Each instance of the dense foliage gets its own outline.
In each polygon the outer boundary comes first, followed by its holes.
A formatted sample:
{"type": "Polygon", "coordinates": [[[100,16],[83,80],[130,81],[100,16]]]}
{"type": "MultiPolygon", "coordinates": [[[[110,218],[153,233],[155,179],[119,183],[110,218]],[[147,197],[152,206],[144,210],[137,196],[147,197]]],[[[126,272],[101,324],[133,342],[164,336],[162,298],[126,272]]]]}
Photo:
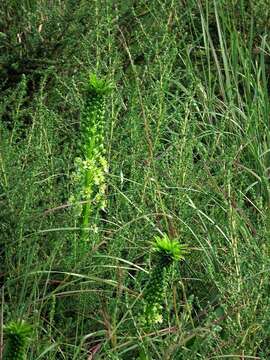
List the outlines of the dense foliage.
{"type": "MultiPolygon", "coordinates": [[[[270,1],[240,0],[152,0],[99,1],[75,0],[2,0],[0,6],[0,245],[1,323],[19,328],[21,324],[30,324],[32,331],[22,350],[27,359],[96,359],[173,359],[177,360],[212,359],[227,357],[238,359],[269,359],[270,321],[269,279],[270,197],[270,104],[269,100],[270,50],[270,1]],[[179,245],[186,244],[189,251],[167,271],[163,265],[159,268],[152,242],[156,237],[179,245]],[[146,327],[141,320],[145,302],[158,308],[158,320],[146,327]],[[90,91],[93,84],[114,84],[103,99],[90,91]],[[86,246],[77,247],[83,230],[88,229],[86,246]],[[159,285],[158,301],[151,303],[149,294],[159,285]],[[78,197],[83,183],[91,190],[86,197],[78,197]],[[82,182],[78,181],[78,158],[82,182]],[[96,139],[94,148],[87,135],[96,139]],[[97,74],[91,79],[89,88],[89,74],[97,74]]],[[[4,349],[9,341],[7,332],[4,336],[4,349]]]]}

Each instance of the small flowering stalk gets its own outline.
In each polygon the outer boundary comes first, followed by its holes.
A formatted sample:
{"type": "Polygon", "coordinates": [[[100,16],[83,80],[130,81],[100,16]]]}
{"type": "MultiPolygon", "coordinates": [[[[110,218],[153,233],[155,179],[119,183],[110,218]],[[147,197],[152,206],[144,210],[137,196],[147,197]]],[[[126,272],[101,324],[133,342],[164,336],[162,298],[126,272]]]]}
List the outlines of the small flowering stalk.
{"type": "Polygon", "coordinates": [[[155,264],[150,274],[149,280],[143,292],[144,306],[144,310],[142,319],[142,323],[148,326],[157,323],[161,323],[163,319],[162,316],[162,306],[168,281],[168,274],[169,270],[175,261],[178,261],[184,258],[183,256],[186,252],[186,246],[181,244],[176,240],[170,240],[166,234],[163,238],[156,237],[153,246],[153,250],[156,256],[155,264]]]}
{"type": "Polygon", "coordinates": [[[103,80],[99,79],[94,75],[91,74],[87,90],[85,105],[81,118],[81,156],[76,159],[76,171],[74,177],[76,192],[70,200],[76,207],[76,214],[80,219],[80,223],[82,230],[82,238],[85,242],[88,237],[88,230],[90,222],[90,218],[94,210],[98,211],[105,208],[106,204],[105,193],[106,190],[105,175],[108,170],[108,166],[105,156],[104,138],[105,118],[105,103],[106,95],[111,91],[111,85],[103,80]]]}
{"type": "Polygon", "coordinates": [[[4,353],[3,360],[26,360],[26,354],[27,346],[30,340],[30,336],[32,332],[32,328],[30,325],[23,322],[19,323],[15,322],[11,322],[6,326],[4,328],[4,333],[7,339],[4,349],[4,353]]]}

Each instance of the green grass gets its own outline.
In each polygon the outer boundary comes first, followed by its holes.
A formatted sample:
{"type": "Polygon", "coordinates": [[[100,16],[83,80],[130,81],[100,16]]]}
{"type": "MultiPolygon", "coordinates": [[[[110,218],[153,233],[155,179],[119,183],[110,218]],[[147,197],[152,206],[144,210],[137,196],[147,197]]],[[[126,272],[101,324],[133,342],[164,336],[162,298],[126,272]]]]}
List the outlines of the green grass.
{"type": "Polygon", "coordinates": [[[0,13],[0,72],[2,80],[0,86],[0,248],[1,324],[24,321],[34,328],[26,359],[100,360],[105,359],[163,360],[168,359],[268,359],[270,334],[269,270],[270,194],[270,128],[269,76],[270,72],[269,2],[210,0],[198,1],[170,0],[107,2],[68,1],[51,6],[49,1],[23,1],[19,3],[15,1],[4,1],[0,13]],[[73,252],[81,233],[81,228],[74,214],[74,206],[68,202],[74,190],[73,178],[75,159],[80,155],[80,118],[85,105],[85,87],[90,72],[115,84],[106,101],[105,146],[109,172],[106,176],[106,209],[98,212],[96,233],[89,229],[89,246],[74,257],[73,252]],[[183,261],[175,263],[170,273],[162,307],[163,322],[146,329],[140,321],[144,290],[156,262],[150,248],[153,238],[164,236],[187,245],[189,250],[183,261]]]}

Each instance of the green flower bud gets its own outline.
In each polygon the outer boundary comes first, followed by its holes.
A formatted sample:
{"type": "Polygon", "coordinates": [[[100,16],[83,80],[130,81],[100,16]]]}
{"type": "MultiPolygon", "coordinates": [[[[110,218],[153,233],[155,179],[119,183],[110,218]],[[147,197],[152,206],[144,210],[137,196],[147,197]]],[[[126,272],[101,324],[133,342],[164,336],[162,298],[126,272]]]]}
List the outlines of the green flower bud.
{"type": "Polygon", "coordinates": [[[144,304],[144,310],[142,320],[143,324],[150,325],[157,323],[162,322],[162,306],[168,281],[168,272],[173,262],[181,260],[186,251],[186,246],[181,244],[176,240],[170,240],[166,235],[162,238],[156,236],[152,249],[155,254],[155,264],[151,271],[149,280],[143,292],[144,304]]]}
{"type": "Polygon", "coordinates": [[[26,351],[28,343],[30,339],[30,336],[32,332],[32,327],[24,322],[19,323],[15,322],[11,322],[6,326],[4,328],[4,332],[7,339],[4,350],[4,355],[3,360],[26,360],[26,351]]]}

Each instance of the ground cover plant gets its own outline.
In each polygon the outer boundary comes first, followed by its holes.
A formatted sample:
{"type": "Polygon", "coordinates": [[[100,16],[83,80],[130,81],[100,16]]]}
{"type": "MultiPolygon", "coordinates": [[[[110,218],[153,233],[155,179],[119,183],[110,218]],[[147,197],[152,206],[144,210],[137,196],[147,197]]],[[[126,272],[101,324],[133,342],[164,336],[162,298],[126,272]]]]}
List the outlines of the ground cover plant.
{"type": "Polygon", "coordinates": [[[268,359],[270,334],[269,267],[270,133],[269,129],[270,109],[269,95],[270,83],[269,1],[182,0],[124,1],[19,1],[3,0],[0,5],[0,263],[1,308],[0,335],[0,358],[85,360],[118,359],[150,360],[167,359],[268,359]]]}

